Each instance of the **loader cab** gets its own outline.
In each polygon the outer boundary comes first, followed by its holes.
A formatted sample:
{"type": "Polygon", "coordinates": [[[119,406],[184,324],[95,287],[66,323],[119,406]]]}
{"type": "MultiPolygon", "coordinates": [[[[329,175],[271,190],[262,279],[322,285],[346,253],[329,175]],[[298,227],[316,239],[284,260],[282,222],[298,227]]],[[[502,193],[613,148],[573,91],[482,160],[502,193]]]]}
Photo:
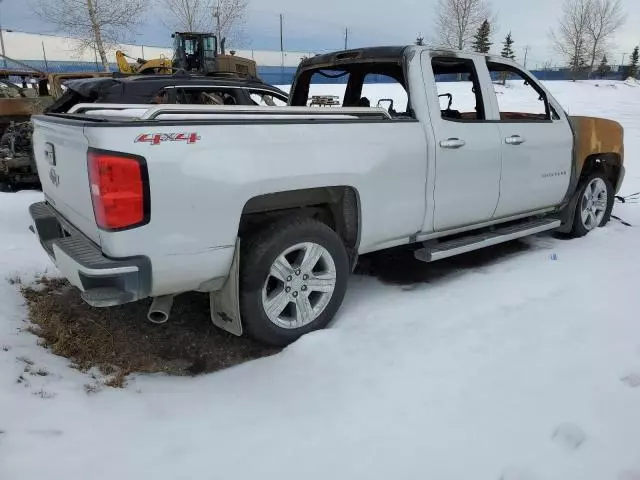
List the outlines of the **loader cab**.
{"type": "Polygon", "coordinates": [[[174,69],[205,74],[216,72],[217,52],[218,44],[216,35],[205,33],[193,33],[175,32],[172,36],[174,40],[174,58],[173,63],[174,69]]]}

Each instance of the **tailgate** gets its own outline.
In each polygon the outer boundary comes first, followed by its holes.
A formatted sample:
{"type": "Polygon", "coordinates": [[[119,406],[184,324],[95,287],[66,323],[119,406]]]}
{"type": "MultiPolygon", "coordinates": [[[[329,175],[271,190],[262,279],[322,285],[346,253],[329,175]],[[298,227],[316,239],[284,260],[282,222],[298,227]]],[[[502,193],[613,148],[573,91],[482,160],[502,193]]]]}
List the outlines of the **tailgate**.
{"type": "Polygon", "coordinates": [[[85,136],[82,122],[66,122],[40,118],[34,118],[33,148],[39,176],[46,199],[65,219],[93,241],[100,245],[99,230],[95,220],[89,183],[87,164],[88,141],[85,136]]]}

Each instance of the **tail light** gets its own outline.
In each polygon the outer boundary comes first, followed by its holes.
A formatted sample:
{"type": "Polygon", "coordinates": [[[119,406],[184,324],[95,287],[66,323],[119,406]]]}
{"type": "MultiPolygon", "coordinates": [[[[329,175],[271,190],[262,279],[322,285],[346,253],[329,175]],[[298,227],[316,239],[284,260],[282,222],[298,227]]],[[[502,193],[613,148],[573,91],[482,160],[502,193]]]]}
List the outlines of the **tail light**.
{"type": "Polygon", "coordinates": [[[150,200],[148,174],[145,158],[116,152],[96,150],[89,150],[88,155],[88,168],[91,194],[96,222],[99,228],[104,230],[115,231],[133,228],[149,223],[150,213],[150,200]]]}

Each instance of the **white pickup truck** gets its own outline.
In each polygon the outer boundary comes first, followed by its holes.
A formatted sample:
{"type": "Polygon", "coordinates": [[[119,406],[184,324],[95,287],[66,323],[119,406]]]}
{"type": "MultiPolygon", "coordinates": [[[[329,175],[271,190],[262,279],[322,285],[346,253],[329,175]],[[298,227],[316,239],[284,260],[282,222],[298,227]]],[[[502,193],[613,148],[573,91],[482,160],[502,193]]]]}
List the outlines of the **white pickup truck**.
{"type": "Polygon", "coordinates": [[[188,291],[210,292],[212,321],[235,335],[248,334],[263,342],[284,346],[308,332],[325,327],[337,313],[359,254],[414,243],[416,260],[430,262],[552,229],[577,238],[608,222],[614,198],[624,177],[622,128],[617,122],[587,117],[569,117],[561,106],[531,74],[505,58],[411,46],[370,48],[317,56],[300,63],[288,107],[244,107],[169,105],[77,105],[70,113],[35,116],[34,150],[46,200],[31,206],[32,228],[63,275],[80,290],[85,301],[94,306],[111,306],[153,297],[148,319],[160,324],[168,319],[174,295],[188,291]],[[343,91],[340,107],[308,108],[311,96],[327,78],[343,91]]]}

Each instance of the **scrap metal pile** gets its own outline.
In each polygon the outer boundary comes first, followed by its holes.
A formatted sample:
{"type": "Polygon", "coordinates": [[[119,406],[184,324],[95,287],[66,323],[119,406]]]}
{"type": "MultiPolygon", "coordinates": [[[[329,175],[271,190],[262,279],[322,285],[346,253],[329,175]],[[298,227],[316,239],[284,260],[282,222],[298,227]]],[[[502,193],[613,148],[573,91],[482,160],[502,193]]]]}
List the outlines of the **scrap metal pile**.
{"type": "Polygon", "coordinates": [[[33,127],[30,121],[11,124],[7,128],[0,139],[0,190],[10,190],[25,184],[32,184],[38,182],[38,177],[32,155],[32,141],[33,127]]]}

